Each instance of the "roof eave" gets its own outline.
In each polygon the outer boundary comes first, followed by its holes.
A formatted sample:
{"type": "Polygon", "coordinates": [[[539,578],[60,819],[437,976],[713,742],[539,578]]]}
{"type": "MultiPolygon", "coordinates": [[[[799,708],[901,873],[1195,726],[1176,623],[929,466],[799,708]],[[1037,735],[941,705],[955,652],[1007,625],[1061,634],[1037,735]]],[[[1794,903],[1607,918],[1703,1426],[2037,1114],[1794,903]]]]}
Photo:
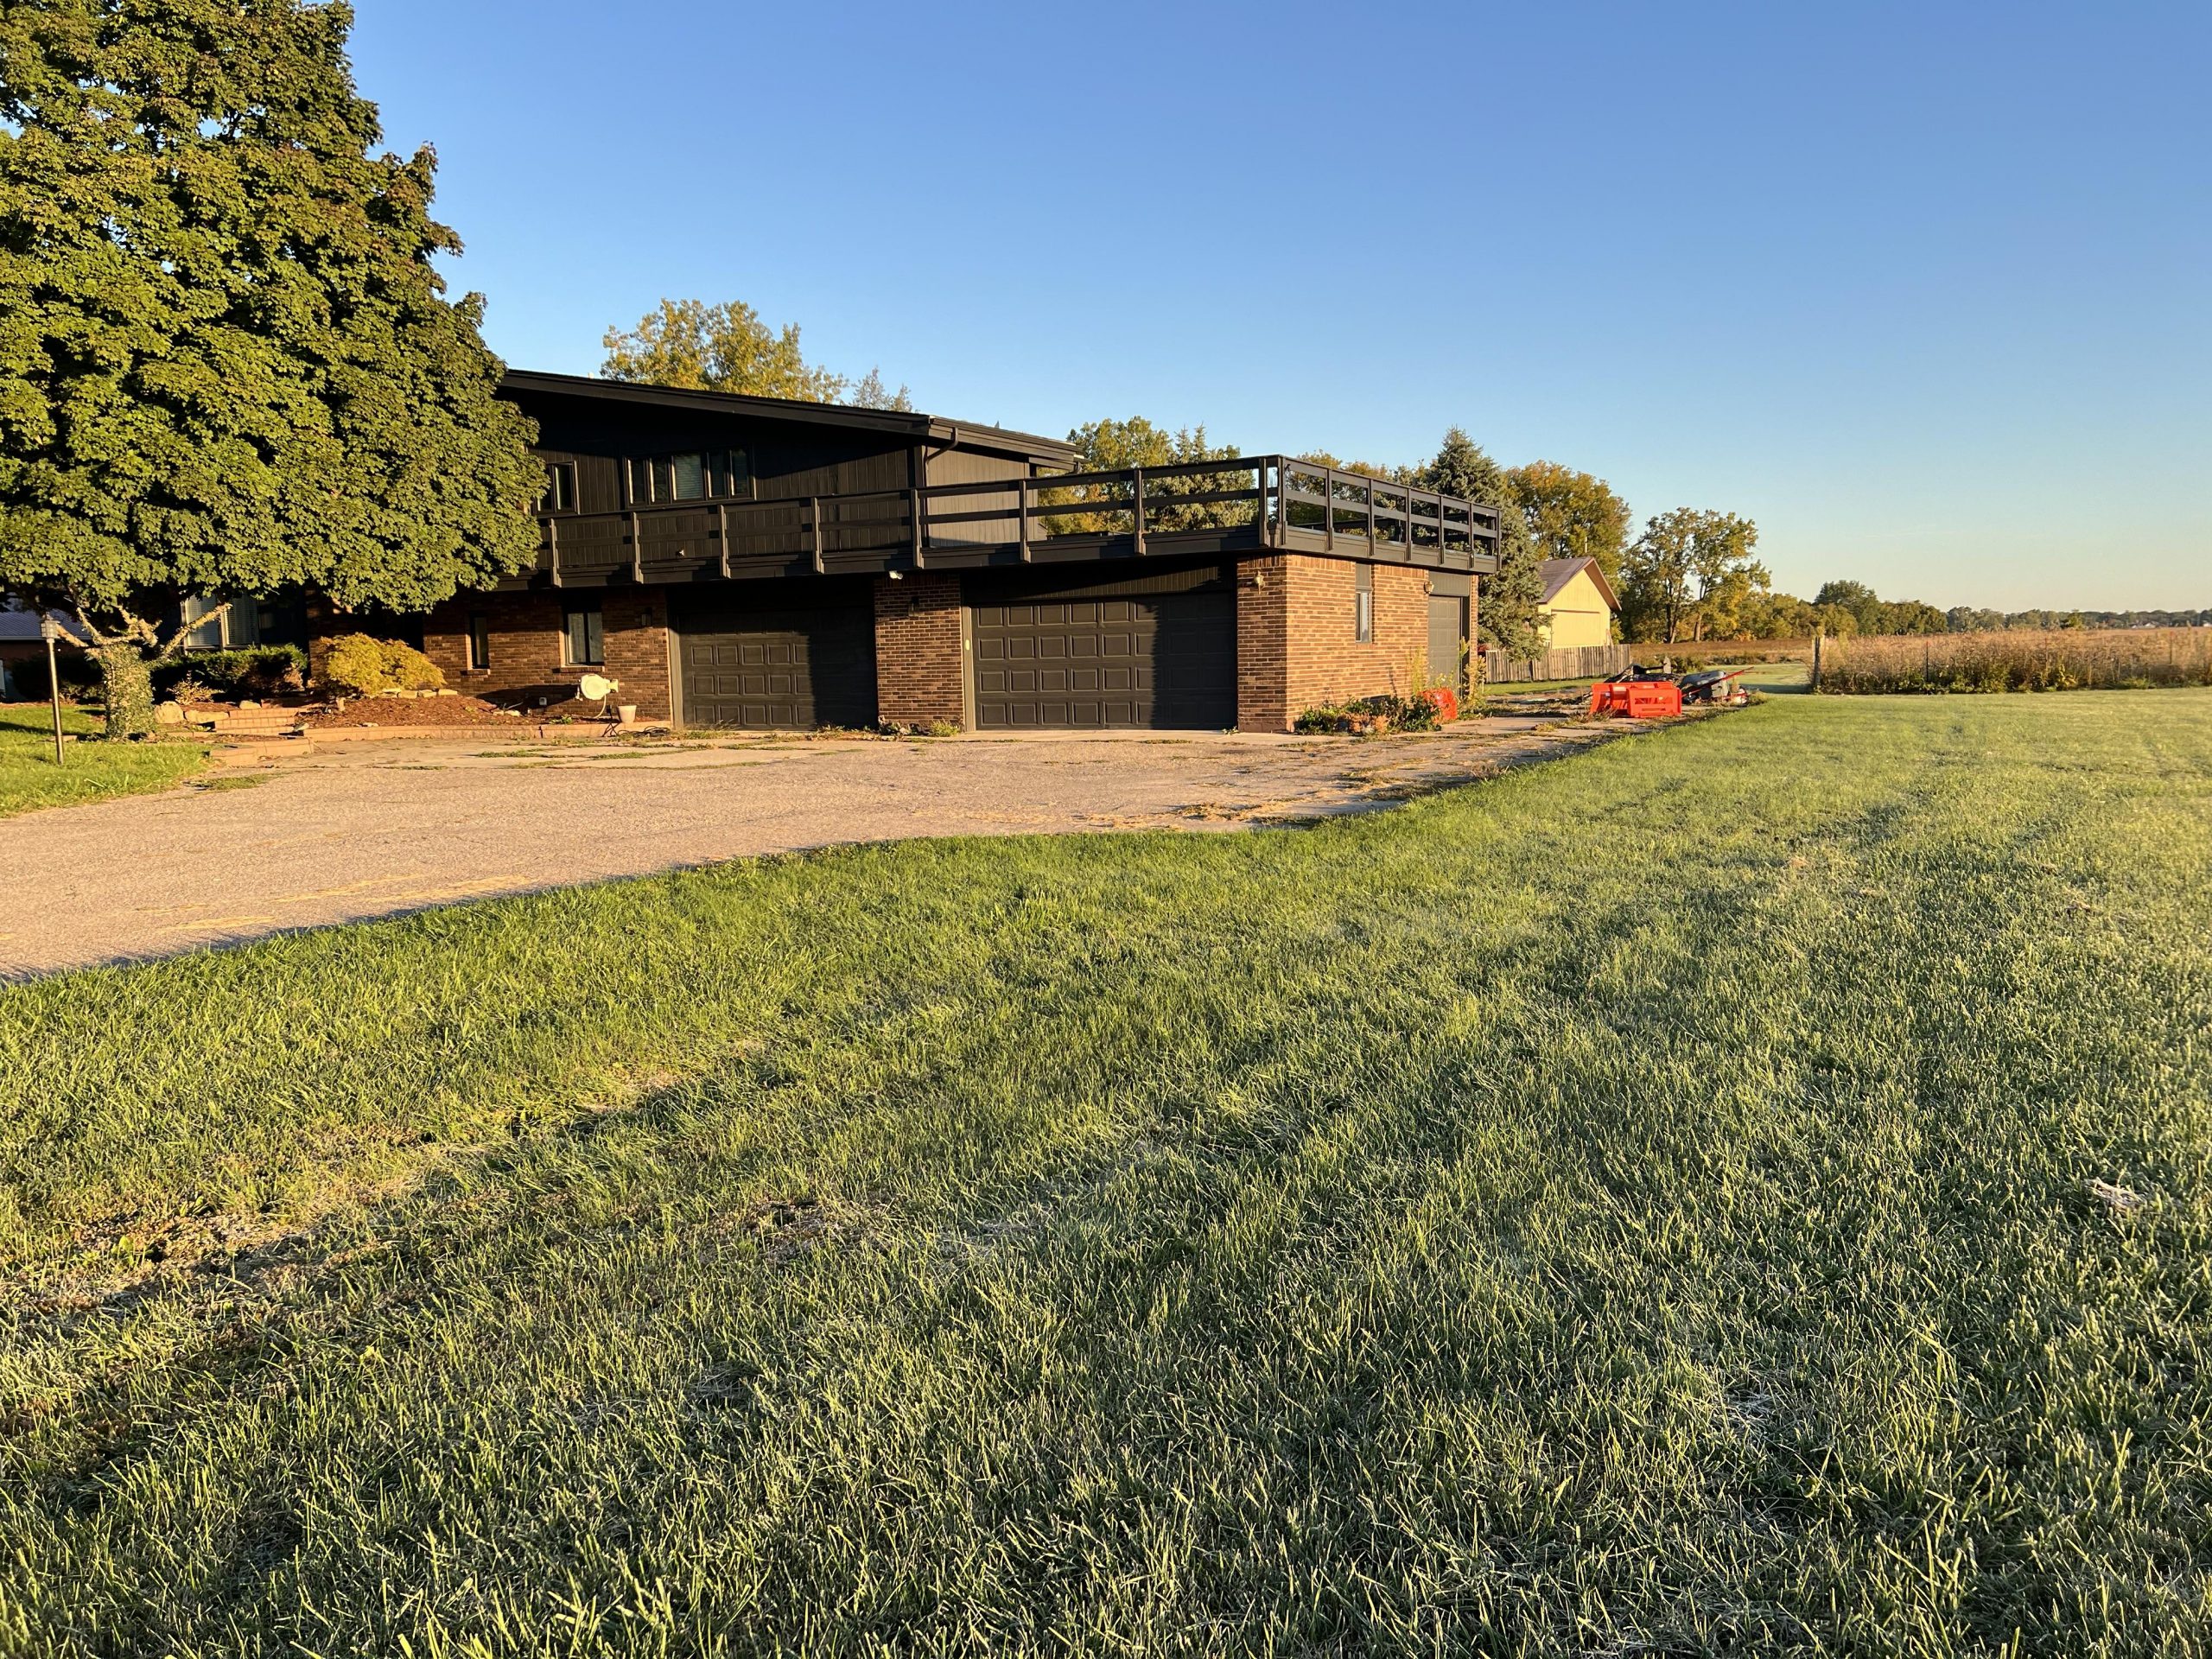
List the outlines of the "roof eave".
{"type": "Polygon", "coordinates": [[[557,397],[575,397],[631,405],[729,414],[875,431],[921,442],[953,443],[962,448],[986,448],[1062,464],[1071,461],[1076,452],[1064,442],[981,423],[955,422],[915,411],[877,410],[744,394],[667,387],[547,372],[509,369],[502,379],[502,391],[557,397]]]}

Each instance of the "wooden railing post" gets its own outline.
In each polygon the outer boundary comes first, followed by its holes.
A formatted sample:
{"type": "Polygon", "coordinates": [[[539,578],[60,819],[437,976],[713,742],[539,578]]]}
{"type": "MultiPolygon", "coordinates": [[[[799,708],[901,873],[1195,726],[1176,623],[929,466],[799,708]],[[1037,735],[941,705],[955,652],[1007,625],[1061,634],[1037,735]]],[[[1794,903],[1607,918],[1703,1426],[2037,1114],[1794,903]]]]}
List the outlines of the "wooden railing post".
{"type": "Polygon", "coordinates": [[[809,499],[809,510],[811,524],[811,551],[813,568],[817,574],[824,573],[823,541],[820,497],[811,495],[809,499]]]}
{"type": "Polygon", "coordinates": [[[1025,477],[1016,479],[1019,556],[1022,563],[1031,563],[1033,558],[1029,516],[1028,480],[1025,477]]]}
{"type": "Polygon", "coordinates": [[[549,517],[545,522],[548,552],[548,565],[552,586],[557,588],[562,585],[557,527],[558,520],[549,517]]]}
{"type": "Polygon", "coordinates": [[[631,553],[632,571],[634,582],[643,582],[641,524],[639,516],[633,509],[628,516],[628,533],[631,553]]]}
{"type": "Polygon", "coordinates": [[[921,489],[910,488],[911,554],[913,568],[918,570],[924,569],[925,551],[925,499],[921,489]]]}
{"type": "Polygon", "coordinates": [[[1144,469],[1141,467],[1131,468],[1135,551],[1141,556],[1146,552],[1146,510],[1144,498],[1144,469]]]}
{"type": "Polygon", "coordinates": [[[727,501],[718,501],[715,505],[715,525],[720,574],[725,579],[731,578],[732,573],[729,549],[729,531],[727,501]]]}

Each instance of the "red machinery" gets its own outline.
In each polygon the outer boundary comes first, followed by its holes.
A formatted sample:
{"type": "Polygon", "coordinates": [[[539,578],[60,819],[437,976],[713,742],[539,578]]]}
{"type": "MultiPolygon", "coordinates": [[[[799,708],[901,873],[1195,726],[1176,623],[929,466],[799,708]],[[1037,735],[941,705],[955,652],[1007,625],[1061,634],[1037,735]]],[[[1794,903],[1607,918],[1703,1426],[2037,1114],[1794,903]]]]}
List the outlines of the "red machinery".
{"type": "Polygon", "coordinates": [[[1749,700],[1746,693],[1735,683],[1744,671],[1707,670],[1675,676],[1634,666],[1620,678],[1593,683],[1589,712],[1592,716],[1617,715],[1642,719],[1679,715],[1687,703],[1740,704],[1749,700]]]}
{"type": "Polygon", "coordinates": [[[1592,686],[1589,713],[1593,716],[1618,715],[1643,719],[1678,715],[1681,711],[1681,688],[1671,679],[1635,677],[1599,682],[1592,686]]]}

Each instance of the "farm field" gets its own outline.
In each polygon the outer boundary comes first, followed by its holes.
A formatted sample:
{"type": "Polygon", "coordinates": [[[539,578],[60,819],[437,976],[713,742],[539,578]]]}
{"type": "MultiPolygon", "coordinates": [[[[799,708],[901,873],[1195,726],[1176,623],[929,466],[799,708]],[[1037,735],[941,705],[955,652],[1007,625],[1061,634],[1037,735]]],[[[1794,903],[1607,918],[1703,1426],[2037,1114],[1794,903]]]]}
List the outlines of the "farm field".
{"type": "Polygon", "coordinates": [[[923,842],[758,862],[457,908],[0,991],[0,1651],[38,1654],[1439,1651],[2188,1654],[2212,1646],[2212,690],[1965,698],[1789,697],[1361,817],[1296,831],[923,842]]]}
{"type": "MultiPolygon", "coordinates": [[[[65,746],[67,763],[58,768],[54,763],[50,707],[42,704],[0,704],[0,817],[52,806],[75,804],[117,795],[167,788],[205,767],[207,750],[197,745],[168,741],[130,744],[74,743],[65,746]]],[[[82,737],[96,735],[102,728],[99,717],[65,705],[64,732],[82,737]]]]}

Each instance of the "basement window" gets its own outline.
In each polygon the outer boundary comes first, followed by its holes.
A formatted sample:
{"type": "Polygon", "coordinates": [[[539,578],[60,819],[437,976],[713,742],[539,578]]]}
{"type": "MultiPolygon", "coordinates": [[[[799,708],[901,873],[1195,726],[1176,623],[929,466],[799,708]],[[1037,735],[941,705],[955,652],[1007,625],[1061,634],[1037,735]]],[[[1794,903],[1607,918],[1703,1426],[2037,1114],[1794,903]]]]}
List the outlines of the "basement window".
{"type": "Polygon", "coordinates": [[[1363,563],[1355,564],[1354,625],[1356,643],[1372,643],[1374,637],[1374,612],[1373,566],[1363,563]]]}
{"type": "Polygon", "coordinates": [[[564,639],[564,662],[570,666],[596,666],[603,664],[603,622],[601,608],[596,604],[571,604],[566,611],[564,639]]]}

